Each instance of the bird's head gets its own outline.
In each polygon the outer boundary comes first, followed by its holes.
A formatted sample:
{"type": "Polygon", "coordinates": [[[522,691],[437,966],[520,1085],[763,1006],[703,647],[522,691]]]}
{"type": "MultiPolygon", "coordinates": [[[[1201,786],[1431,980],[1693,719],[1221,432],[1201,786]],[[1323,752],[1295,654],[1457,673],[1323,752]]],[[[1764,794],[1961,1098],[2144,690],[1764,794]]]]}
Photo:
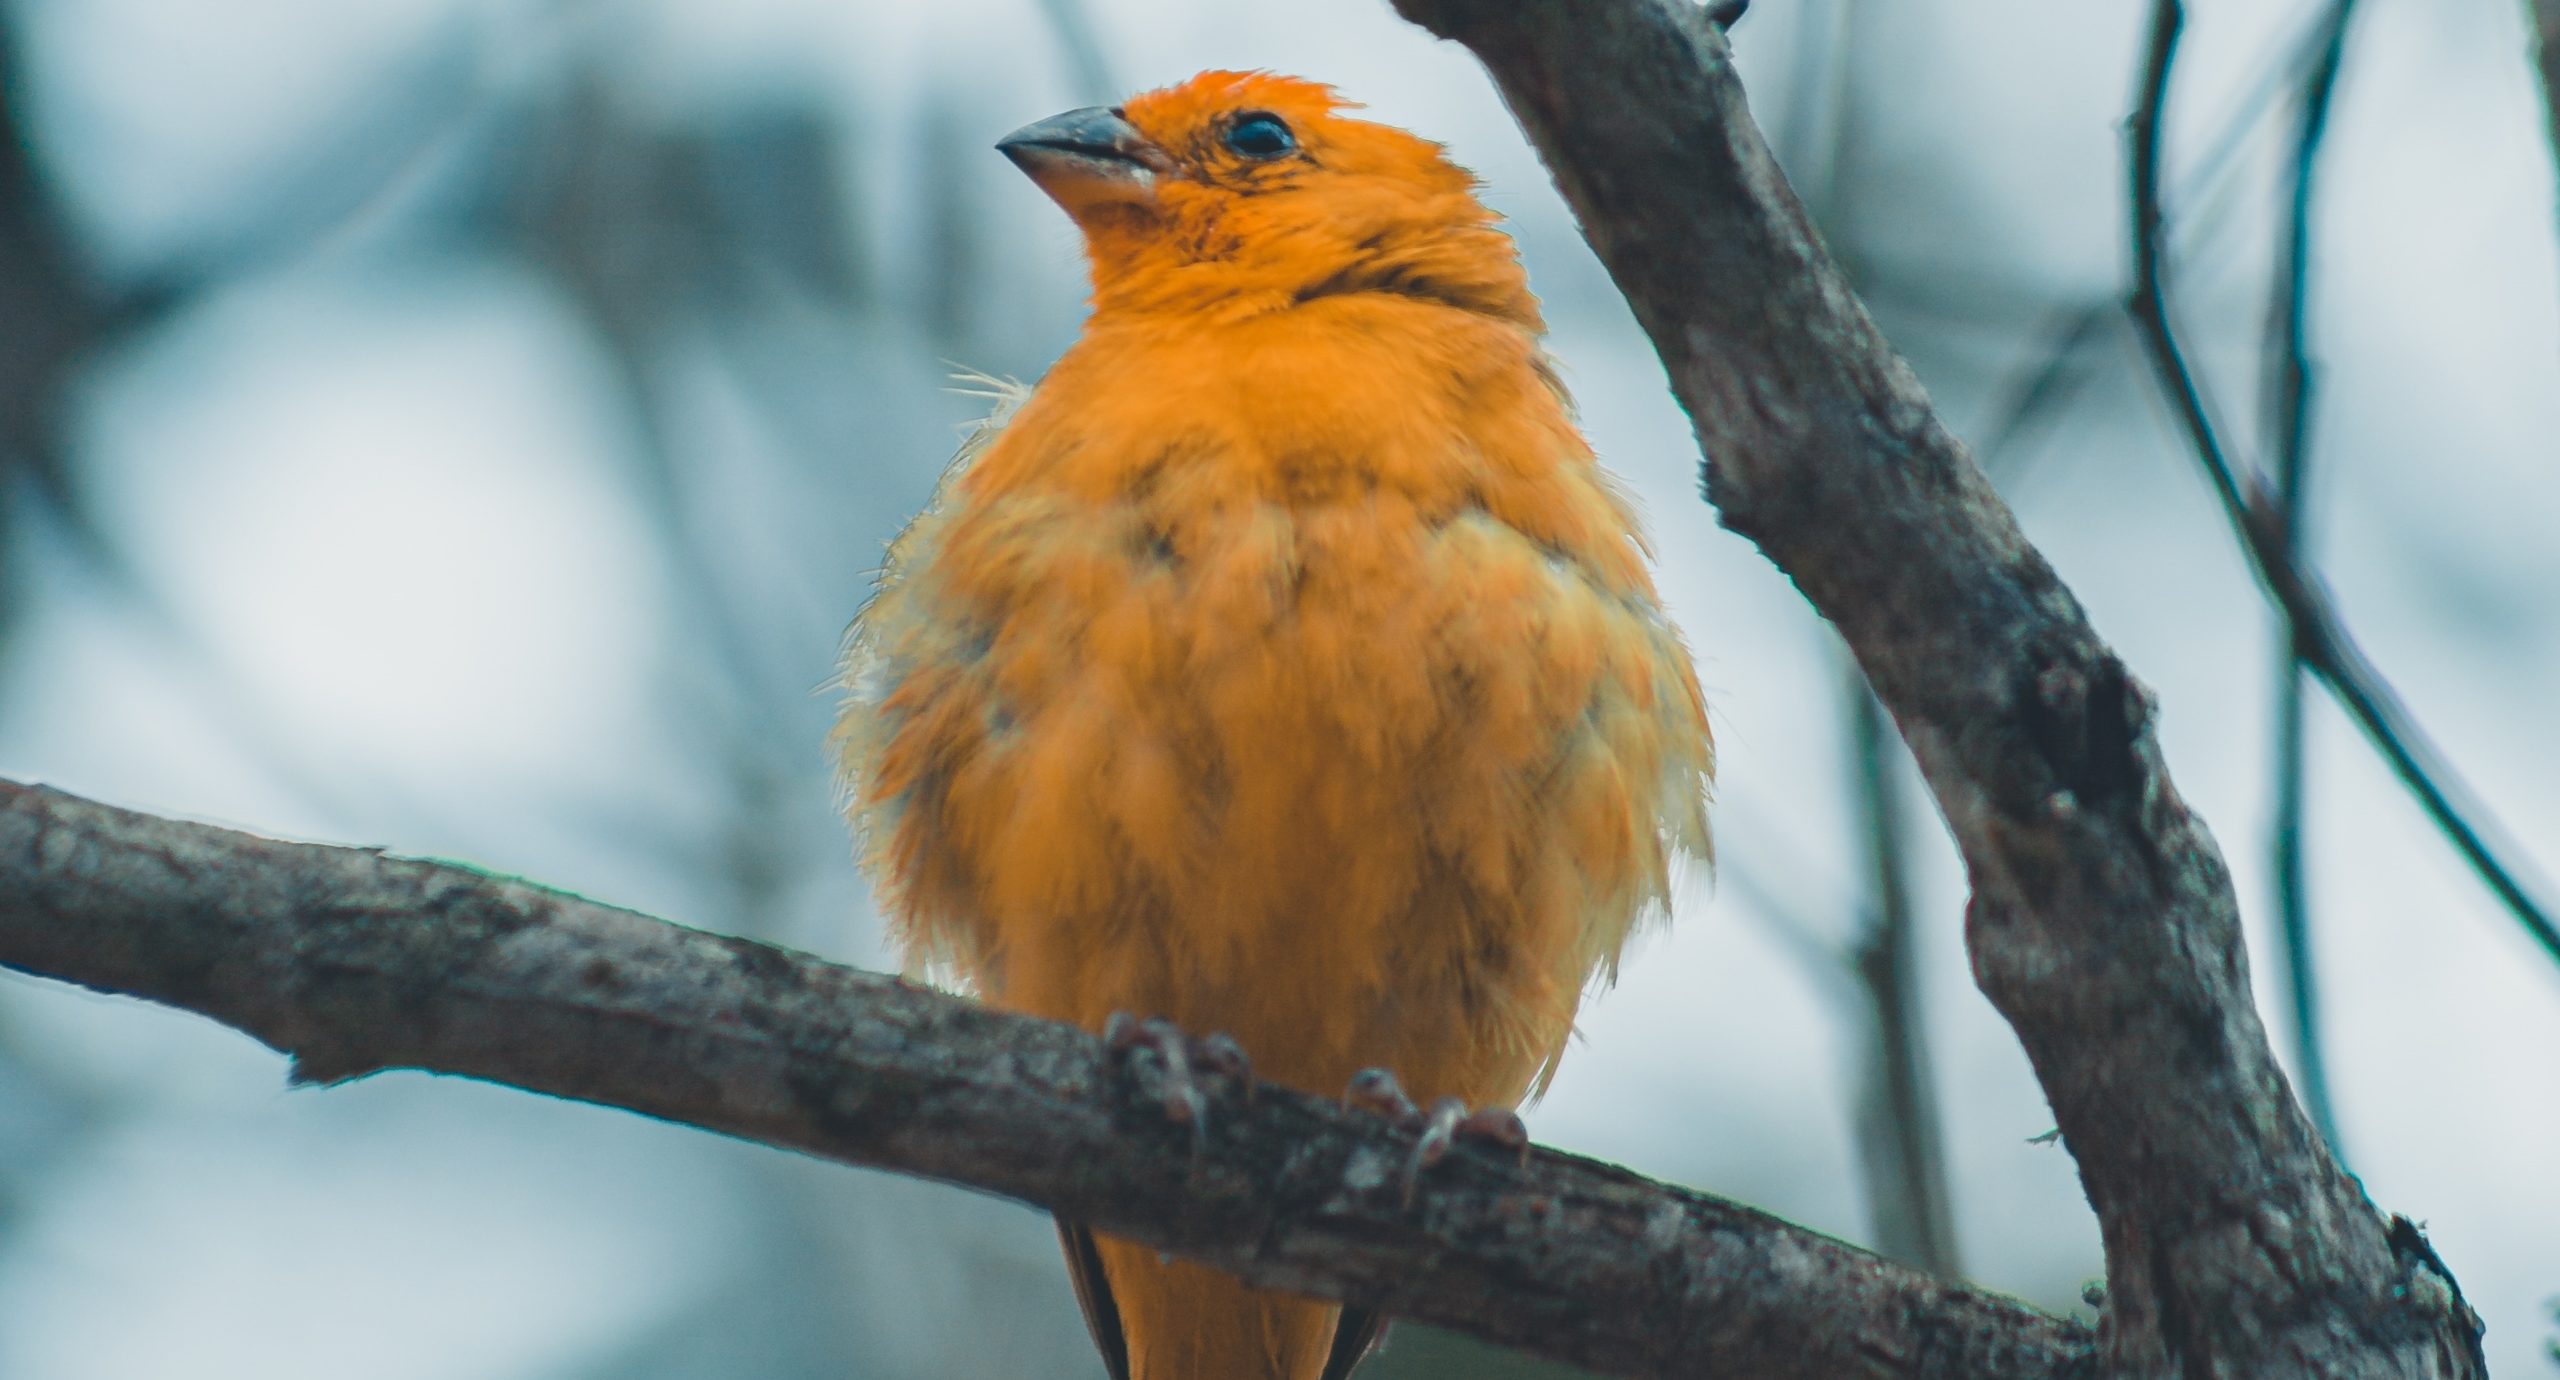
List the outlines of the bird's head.
{"type": "Polygon", "coordinates": [[[1256,314],[1334,294],[1385,292],[1441,303],[1540,329],[1538,312],[1510,239],[1475,195],[1476,179],[1447,160],[1441,146],[1392,127],[1356,118],[1328,86],[1272,74],[1212,71],[1112,107],[1071,111],[1014,131],[996,145],[1077,221],[1087,241],[1098,312],[1166,310],[1256,314]]]}

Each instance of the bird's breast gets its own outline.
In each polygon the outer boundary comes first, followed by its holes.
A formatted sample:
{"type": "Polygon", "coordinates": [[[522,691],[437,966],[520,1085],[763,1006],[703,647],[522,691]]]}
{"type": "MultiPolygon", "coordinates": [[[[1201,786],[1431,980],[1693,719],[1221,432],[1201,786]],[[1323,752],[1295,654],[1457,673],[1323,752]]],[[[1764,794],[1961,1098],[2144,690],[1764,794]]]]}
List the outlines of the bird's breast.
{"type": "Polygon", "coordinates": [[[1662,884],[1664,845],[1657,825],[1704,736],[1684,655],[1644,585],[1626,513],[1533,376],[1507,400],[1532,415],[1441,416],[1421,429],[1324,404],[1264,426],[1182,396],[1157,390],[1128,407],[1116,449],[1088,417],[1044,432],[1037,399],[925,530],[864,630],[885,671],[865,794],[901,889],[910,943],[953,956],[1005,1004],[1091,1026],[1122,1007],[1236,1031],[1251,1048],[1287,1046],[1273,1073],[1315,1087],[1395,1048],[1414,1067],[1436,1066],[1421,1046],[1440,1039],[1500,1072],[1437,1079],[1481,1099],[1512,1095],[1561,1040],[1582,982],[1662,884]]]}

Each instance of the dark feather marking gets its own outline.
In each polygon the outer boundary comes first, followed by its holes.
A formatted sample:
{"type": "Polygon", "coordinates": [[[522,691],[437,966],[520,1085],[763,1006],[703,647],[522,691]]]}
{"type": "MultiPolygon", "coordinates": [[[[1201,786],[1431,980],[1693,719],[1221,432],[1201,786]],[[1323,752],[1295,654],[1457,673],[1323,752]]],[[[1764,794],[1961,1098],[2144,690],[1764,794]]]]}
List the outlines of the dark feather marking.
{"type": "Polygon", "coordinates": [[[1334,1340],[1319,1380],[1348,1380],[1358,1366],[1377,1349],[1383,1338],[1389,1319],[1374,1309],[1346,1306],[1340,1314],[1334,1340]]]}
{"type": "Polygon", "coordinates": [[[1104,1362],[1110,1380],[1132,1380],[1127,1345],[1117,1307],[1091,1230],[1059,1218],[1056,1224],[1077,1301],[1093,1341],[1104,1362]]]}

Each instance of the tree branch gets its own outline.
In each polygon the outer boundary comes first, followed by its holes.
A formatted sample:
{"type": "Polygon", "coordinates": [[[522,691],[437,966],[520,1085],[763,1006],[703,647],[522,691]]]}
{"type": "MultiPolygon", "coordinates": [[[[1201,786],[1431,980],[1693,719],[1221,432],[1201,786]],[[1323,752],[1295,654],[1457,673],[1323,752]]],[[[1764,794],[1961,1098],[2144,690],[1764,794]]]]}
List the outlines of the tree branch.
{"type": "Polygon", "coordinates": [[[1001,1193],[1273,1286],[1357,1301],[1612,1374],[1788,1377],[2064,1377],[2083,1374],[2094,1345],[2086,1329],[2002,1296],[1937,1280],[1744,1207],[1546,1149],[1519,1163],[1472,1146],[1431,1168],[1409,1208],[1397,1186],[1415,1131],[1290,1090],[1219,1078],[1202,1147],[1153,1100],[1161,1065],[1114,1066],[1095,1038],[920,987],[455,866],[271,839],[121,810],[40,787],[0,782],[0,964],[219,1019],[292,1056],[295,1081],[327,1084],[397,1067],[456,1074],[610,1106],[806,1153],[1001,1193]]]}
{"type": "Polygon", "coordinates": [[[1861,827],[1866,840],[1872,906],[1854,944],[1851,966],[1867,998],[1867,1031],[1855,1115],[1859,1153],[1879,1250],[1941,1276],[1961,1275],[1938,1105],[1927,1052],[1928,1035],[1917,963],[1918,928],[1906,876],[1912,831],[1903,806],[1897,750],[1888,716],[1860,678],[1853,677],[1847,695],[1861,827]]]}
{"type": "MultiPolygon", "coordinates": [[[[2024,356],[2036,364],[2019,372],[1984,426],[1977,429],[1977,460],[1998,479],[2016,446],[2050,428],[2086,379],[2099,373],[2083,356],[2104,341],[2125,307],[2119,295],[2106,295],[2085,304],[2052,310],[2034,334],[2044,343],[2024,356]]],[[[2173,240],[2191,245],[2206,242],[2219,218],[2214,213],[2231,205],[2232,175],[2251,146],[2260,119],[2284,93],[2308,85],[2328,52],[2326,14],[2304,21],[2299,31],[2274,44],[2271,59],[2215,127],[2217,131],[2167,194],[2174,204],[2202,209],[2181,219],[2173,240]]]]}
{"type": "Polygon", "coordinates": [[[2108,1364],[2122,1374],[2214,1376],[2479,1375],[2478,1322],[2447,1278],[2341,1172],[2289,1093],[2250,999],[2237,907],[2217,848],[2169,782],[2151,726],[2153,702],[2094,631],[1841,279],[1753,125],[1723,37],[1681,0],[1395,0],[1401,13],[1483,58],[1662,357],[1706,453],[1705,488],[1728,526],[1752,539],[1839,628],[1912,747],[1964,854],[1974,890],[1967,932],[1976,979],[2024,1043],[2096,1210],[2109,1264],[2108,1364]]]}
{"type": "MultiPolygon", "coordinates": [[[[2269,305],[2262,411],[2274,464],[2273,496],[2287,558],[2305,564],[2313,381],[2307,318],[2315,174],[2356,0],[2331,0],[2319,27],[2318,55],[2303,79],[2294,141],[2290,185],[2269,305]]],[[[2307,769],[2306,664],[2288,617],[2278,647],[2275,689],[2275,807],[2270,840],[2270,863],[2282,946],[2280,968],[2288,996],[2303,1097],[2315,1125],[2343,1162],[2346,1157],[2330,1096],[2319,1010],[2317,971],[2312,950],[2304,842],[2307,769]]]]}
{"type": "Polygon", "coordinates": [[[2560,927],[2523,872],[2521,851],[2479,804],[2352,637],[2325,590],[2289,546],[2281,508],[2261,477],[2238,464],[2223,447],[2206,398],[2176,339],[2167,299],[2160,178],[2160,129],[2184,11],[2177,0],[2155,0],[2153,33],[2145,64],[2142,98],[2132,121],[2131,190],[2137,286],[2131,308],[2154,372],[2263,586],[2279,607],[2303,666],[2324,684],[2468,865],[2545,954],[2560,961],[2560,927]]]}

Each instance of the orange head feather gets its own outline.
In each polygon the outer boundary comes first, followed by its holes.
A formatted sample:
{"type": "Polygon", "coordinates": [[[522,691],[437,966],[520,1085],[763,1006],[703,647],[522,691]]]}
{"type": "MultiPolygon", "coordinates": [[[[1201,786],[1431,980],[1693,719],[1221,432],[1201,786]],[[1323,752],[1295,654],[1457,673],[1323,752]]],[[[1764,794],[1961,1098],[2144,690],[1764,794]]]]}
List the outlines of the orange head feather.
{"type": "Polygon", "coordinates": [[[1097,311],[1260,312],[1335,293],[1388,291],[1444,302],[1540,330],[1538,310],[1510,239],[1475,195],[1476,178],[1450,162],[1439,144],[1343,112],[1357,107],[1319,83],[1265,73],[1210,71],[1111,108],[1079,110],[1023,128],[998,144],[1080,223],[1091,261],[1097,311]]]}

